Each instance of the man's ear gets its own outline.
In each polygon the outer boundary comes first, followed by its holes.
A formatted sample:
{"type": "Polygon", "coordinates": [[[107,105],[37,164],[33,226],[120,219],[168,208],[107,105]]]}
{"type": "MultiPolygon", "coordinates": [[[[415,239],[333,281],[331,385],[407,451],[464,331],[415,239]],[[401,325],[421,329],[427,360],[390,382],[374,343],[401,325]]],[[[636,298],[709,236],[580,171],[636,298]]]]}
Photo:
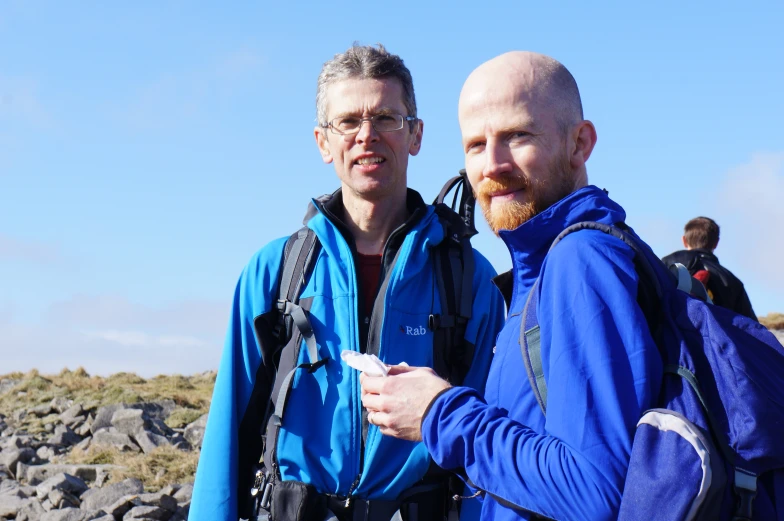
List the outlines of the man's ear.
{"type": "Polygon", "coordinates": [[[597,135],[596,130],[592,122],[588,120],[583,120],[574,127],[571,136],[573,145],[569,159],[571,167],[575,170],[581,169],[585,164],[590,156],[597,141],[597,135]]]}
{"type": "Polygon", "coordinates": [[[333,158],[331,154],[327,133],[327,129],[318,126],[314,128],[314,136],[316,140],[317,145],[323,161],[328,164],[333,162],[333,158]]]}
{"type": "Polygon", "coordinates": [[[421,148],[424,124],[422,120],[418,120],[416,123],[416,126],[413,132],[413,136],[409,150],[410,155],[415,156],[418,154],[421,148]]]}
{"type": "Polygon", "coordinates": [[[691,249],[689,245],[685,236],[686,235],[682,236],[682,242],[685,249],[689,250],[691,249]]]}

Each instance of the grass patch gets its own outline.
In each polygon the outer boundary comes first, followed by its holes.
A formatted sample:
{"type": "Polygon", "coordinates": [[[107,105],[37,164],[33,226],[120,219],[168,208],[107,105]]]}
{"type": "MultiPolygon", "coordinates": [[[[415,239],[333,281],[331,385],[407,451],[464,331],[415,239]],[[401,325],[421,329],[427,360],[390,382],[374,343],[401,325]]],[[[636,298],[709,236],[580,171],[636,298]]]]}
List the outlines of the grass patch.
{"type": "Polygon", "coordinates": [[[124,468],[111,471],[109,482],[114,483],[129,478],[138,478],[144,485],[145,491],[154,492],[168,485],[188,482],[192,481],[195,474],[199,456],[198,452],[192,451],[184,452],[169,446],[163,446],[156,449],[149,454],[124,452],[117,449],[104,447],[96,448],[90,447],[86,452],[75,448],[63,461],[76,464],[108,464],[117,465],[124,468]]]}
{"type": "Polygon", "coordinates": [[[774,330],[772,329],[784,330],[784,314],[780,313],[769,313],[768,315],[763,317],[759,317],[760,323],[769,329],[774,330]]]}
{"type": "MultiPolygon", "coordinates": [[[[42,376],[36,369],[25,374],[17,372],[0,376],[0,380],[14,380],[19,382],[0,396],[0,413],[10,417],[17,409],[29,410],[39,405],[50,403],[54,397],[65,397],[90,409],[117,403],[128,403],[151,402],[169,399],[174,401],[181,410],[173,420],[179,424],[191,418],[196,419],[208,411],[215,379],[215,372],[190,376],[174,375],[161,375],[147,380],[132,373],[120,373],[107,377],[91,376],[81,367],[75,370],[63,369],[59,374],[42,376]]],[[[41,419],[29,415],[18,426],[38,433],[42,428],[41,419]]]]}
{"type": "Polygon", "coordinates": [[[170,414],[170,415],[165,421],[166,425],[172,428],[182,428],[193,422],[203,415],[200,409],[194,409],[179,407],[170,414]]]}

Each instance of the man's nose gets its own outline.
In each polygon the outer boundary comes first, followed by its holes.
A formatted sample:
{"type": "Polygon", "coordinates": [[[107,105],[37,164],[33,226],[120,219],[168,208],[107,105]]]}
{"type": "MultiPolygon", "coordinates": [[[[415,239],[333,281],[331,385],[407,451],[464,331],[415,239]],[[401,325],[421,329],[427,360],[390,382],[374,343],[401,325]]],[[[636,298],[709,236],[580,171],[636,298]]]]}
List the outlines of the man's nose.
{"type": "Polygon", "coordinates": [[[498,177],[513,170],[513,163],[508,150],[501,146],[488,144],[485,149],[485,165],[482,173],[483,177],[492,178],[498,177]]]}
{"type": "Polygon", "coordinates": [[[359,131],[356,135],[356,141],[361,143],[368,142],[373,142],[378,141],[379,135],[375,128],[374,128],[371,119],[363,119],[360,123],[359,131]]]}

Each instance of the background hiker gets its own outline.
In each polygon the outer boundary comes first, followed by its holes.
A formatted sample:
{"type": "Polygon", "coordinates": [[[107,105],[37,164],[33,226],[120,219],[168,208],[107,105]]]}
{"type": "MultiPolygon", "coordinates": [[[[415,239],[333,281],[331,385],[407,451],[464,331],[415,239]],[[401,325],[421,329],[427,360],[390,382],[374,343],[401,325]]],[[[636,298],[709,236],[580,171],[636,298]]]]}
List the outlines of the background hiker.
{"type": "Polygon", "coordinates": [[[680,250],[666,256],[662,259],[665,264],[670,265],[677,263],[683,264],[693,276],[702,282],[714,304],[727,308],[757,321],[757,319],[743,284],[733,273],[720,264],[714,252],[719,242],[720,230],[718,224],[710,218],[704,217],[698,217],[690,220],[685,226],[682,241],[685,250],[680,250]]]}

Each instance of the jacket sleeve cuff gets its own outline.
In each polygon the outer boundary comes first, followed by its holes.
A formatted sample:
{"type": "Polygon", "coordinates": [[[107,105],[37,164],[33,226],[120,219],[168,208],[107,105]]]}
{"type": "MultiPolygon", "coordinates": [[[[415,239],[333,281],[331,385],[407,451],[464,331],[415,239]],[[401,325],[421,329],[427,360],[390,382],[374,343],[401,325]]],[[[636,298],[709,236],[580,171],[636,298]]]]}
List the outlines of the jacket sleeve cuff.
{"type": "Polygon", "coordinates": [[[486,405],[476,390],[466,387],[453,387],[440,392],[431,402],[423,416],[421,428],[424,443],[434,461],[441,467],[445,469],[456,469],[465,467],[466,442],[474,436],[466,427],[472,422],[467,421],[473,414],[478,404],[486,405]]]}

